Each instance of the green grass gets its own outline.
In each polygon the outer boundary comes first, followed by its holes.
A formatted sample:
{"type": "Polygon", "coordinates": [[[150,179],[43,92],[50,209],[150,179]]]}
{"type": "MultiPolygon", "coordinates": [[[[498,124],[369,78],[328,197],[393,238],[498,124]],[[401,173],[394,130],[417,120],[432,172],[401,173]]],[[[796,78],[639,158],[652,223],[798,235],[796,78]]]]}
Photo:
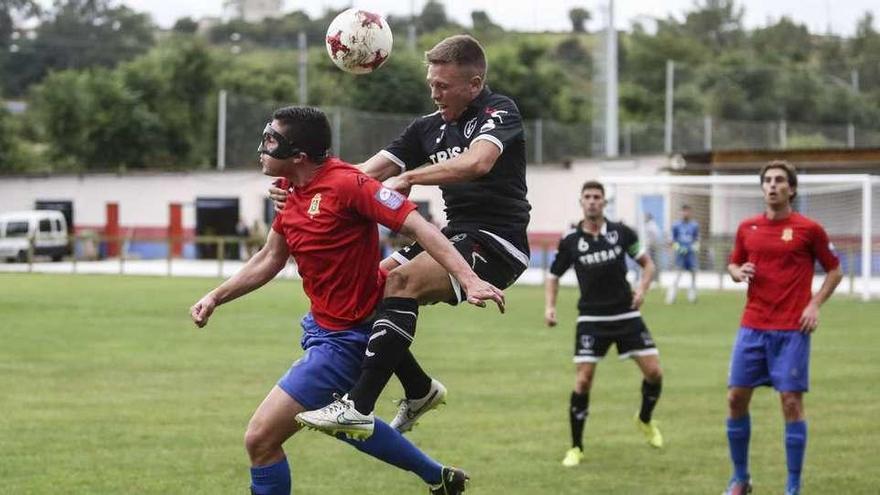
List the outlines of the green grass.
{"type": "MultiPolygon", "coordinates": [[[[219,281],[207,279],[2,274],[0,278],[0,494],[240,494],[248,491],[248,463],[242,439],[249,416],[277,379],[300,354],[298,318],[307,308],[298,282],[278,281],[217,311],[206,330],[195,329],[188,320],[187,307],[219,281]]],[[[464,467],[474,475],[469,494],[719,494],[729,475],[724,427],[726,366],[744,295],[729,293],[704,293],[698,305],[664,306],[659,292],[651,294],[643,313],[660,346],[665,375],[664,391],[657,412],[668,445],[661,451],[650,450],[635,431],[631,417],[638,405],[640,376],[632,363],[608,359],[598,369],[586,432],[586,462],[573,470],[559,465],[568,444],[567,402],[573,380],[572,353],[576,292],[564,288],[560,297],[561,327],[544,328],[541,287],[509,289],[509,313],[438,305],[423,310],[415,351],[426,367],[450,388],[449,405],[425,418],[410,438],[439,460],[464,467]]],[[[812,390],[805,402],[811,430],[805,472],[805,494],[878,494],[880,408],[875,391],[880,378],[876,342],[880,305],[837,296],[822,309],[822,324],[813,342],[812,390]]],[[[419,479],[365,456],[342,443],[313,432],[303,432],[287,443],[296,494],[368,493],[400,495],[426,492],[419,479]]],[[[781,415],[776,394],[762,388],[753,399],[752,471],[758,494],[781,493],[785,475],[781,415]]],[[[388,418],[401,391],[394,382],[380,400],[378,414],[388,418]]]]}

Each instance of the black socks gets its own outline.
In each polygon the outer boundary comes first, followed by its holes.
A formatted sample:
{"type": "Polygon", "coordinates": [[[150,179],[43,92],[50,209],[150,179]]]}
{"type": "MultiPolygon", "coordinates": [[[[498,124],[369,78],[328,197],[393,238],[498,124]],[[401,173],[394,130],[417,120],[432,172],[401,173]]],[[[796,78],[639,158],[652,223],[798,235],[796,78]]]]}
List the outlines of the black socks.
{"type": "Polygon", "coordinates": [[[662,381],[653,384],[643,380],[641,389],[642,395],[642,402],[639,417],[643,423],[648,423],[650,422],[653,410],[659,400],[662,388],[662,381]]]}
{"type": "Polygon", "coordinates": [[[589,414],[589,392],[582,394],[572,391],[570,399],[569,417],[571,427],[572,443],[573,447],[577,447],[583,450],[583,432],[586,419],[589,414]]]}
{"type": "MultiPolygon", "coordinates": [[[[373,411],[376,401],[393,373],[409,352],[409,347],[414,337],[418,313],[418,304],[415,299],[407,298],[390,297],[384,299],[380,305],[362,366],[362,372],[357,382],[349,393],[349,398],[354,401],[356,409],[363,414],[368,414],[373,411]]],[[[406,360],[406,365],[410,367],[408,371],[412,371],[412,362],[406,360]]]]}

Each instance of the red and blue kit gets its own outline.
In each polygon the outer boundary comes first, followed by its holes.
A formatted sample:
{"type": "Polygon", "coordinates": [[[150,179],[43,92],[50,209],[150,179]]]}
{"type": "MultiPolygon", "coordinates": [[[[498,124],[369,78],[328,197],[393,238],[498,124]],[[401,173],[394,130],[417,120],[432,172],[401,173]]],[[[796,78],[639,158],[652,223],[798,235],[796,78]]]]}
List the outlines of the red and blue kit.
{"type": "Polygon", "coordinates": [[[371,315],[382,294],[384,278],[378,271],[380,256],[377,222],[397,232],[406,218],[417,207],[414,203],[335,157],[327,160],[307,185],[293,188],[283,210],[276,217],[271,228],[284,237],[302,278],[304,290],[311,302],[311,312],[319,325],[329,330],[343,330],[351,328],[371,315]]]}
{"type": "Polygon", "coordinates": [[[755,265],[755,274],[749,284],[746,306],[741,321],[741,326],[759,330],[799,330],[801,314],[812,297],[812,283],[815,261],[819,262],[826,272],[839,267],[839,260],[833,252],[826,232],[820,224],[798,213],[793,213],[786,218],[778,220],[770,220],[763,214],[745,220],[738,227],[733,251],[730,256],[730,262],[739,265],[750,262],[755,265]]]}

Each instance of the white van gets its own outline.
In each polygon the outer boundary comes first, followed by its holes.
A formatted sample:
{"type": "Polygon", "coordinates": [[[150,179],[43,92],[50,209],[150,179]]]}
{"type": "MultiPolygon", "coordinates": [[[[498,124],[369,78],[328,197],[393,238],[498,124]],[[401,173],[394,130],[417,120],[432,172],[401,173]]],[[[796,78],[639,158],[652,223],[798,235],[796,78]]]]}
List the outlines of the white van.
{"type": "Polygon", "coordinates": [[[63,256],[70,254],[70,245],[68,241],[68,228],[65,217],[60,211],[48,210],[34,210],[4,213],[0,214],[0,258],[17,260],[23,262],[28,260],[29,239],[34,238],[34,255],[50,256],[53,261],[60,261],[63,256]]]}

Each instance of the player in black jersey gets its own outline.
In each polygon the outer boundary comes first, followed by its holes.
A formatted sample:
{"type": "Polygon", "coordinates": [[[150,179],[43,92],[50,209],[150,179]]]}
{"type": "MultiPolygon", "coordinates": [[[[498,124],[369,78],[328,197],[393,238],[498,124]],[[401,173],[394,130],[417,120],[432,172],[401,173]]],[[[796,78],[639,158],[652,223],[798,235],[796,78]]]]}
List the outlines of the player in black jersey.
{"type": "Polygon", "coordinates": [[[635,416],[636,424],[651,446],[662,448],[662,435],[651,417],[661,391],[662,375],[656,346],[641,317],[639,309],[651,284],[655,266],[640,244],[636,233],[622,223],[609,221],[604,217],[605,195],[603,184],[590,180],[583,185],[580,200],[584,216],[582,221],[563,236],[545,284],[545,323],[551,327],[557,325],[556,304],[560,277],[574,264],[580,290],[575,347],[576,379],[569,410],[573,446],[567,452],[562,464],[569,467],[578,465],[584,459],[582,438],[589,407],[589,394],[597,364],[605,355],[611,345],[615,343],[620,358],[633,357],[643,374],[641,410],[635,416]],[[634,292],[626,279],[626,258],[627,254],[643,268],[639,285],[634,292]]]}
{"type": "MultiPolygon", "coordinates": [[[[369,176],[385,181],[388,187],[407,194],[413,185],[439,185],[443,193],[448,223],[444,233],[481,278],[502,289],[511,285],[528,266],[529,252],[526,230],[529,220],[530,206],[526,198],[525,145],[521,116],[514,102],[508,97],[494,93],[485,85],[487,69],[485,54],[479,43],[469,35],[447,37],[426,53],[428,87],[438,111],[414,120],[395,141],[360,166],[369,176]]],[[[372,428],[372,412],[377,398],[393,372],[399,376],[406,394],[397,416],[391,424],[400,431],[408,431],[420,416],[443,402],[446,392],[442,384],[426,375],[410,352],[409,346],[414,336],[419,306],[439,302],[455,304],[467,298],[456,281],[416,243],[392,255],[382,263],[382,268],[389,270],[383,303],[379,310],[359,381],[348,395],[325,409],[302,414],[298,419],[307,425],[331,432],[336,431],[339,421],[363,422],[365,430],[372,428]]]]}

